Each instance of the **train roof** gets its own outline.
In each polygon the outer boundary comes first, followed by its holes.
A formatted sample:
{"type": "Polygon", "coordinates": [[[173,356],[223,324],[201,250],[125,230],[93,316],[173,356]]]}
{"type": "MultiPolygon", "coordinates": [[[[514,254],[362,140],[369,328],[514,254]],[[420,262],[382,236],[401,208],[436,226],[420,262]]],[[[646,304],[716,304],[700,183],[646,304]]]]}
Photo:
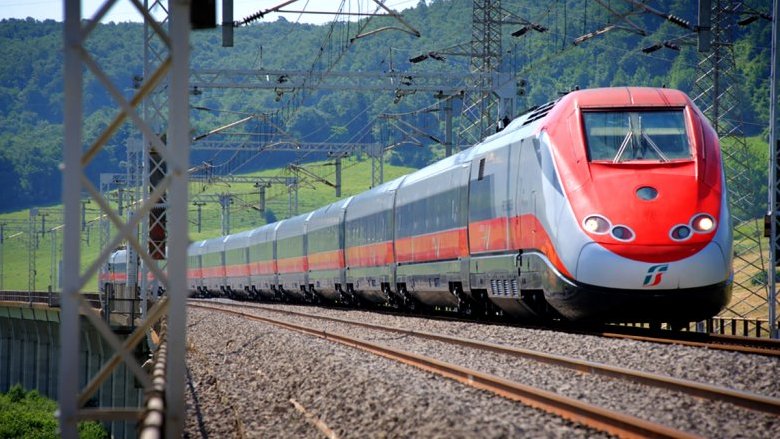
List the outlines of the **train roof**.
{"type": "Polygon", "coordinates": [[[202,248],[205,243],[205,239],[200,241],[193,242],[188,246],[187,253],[190,256],[194,256],[202,254],[201,248],[202,248]]]}
{"type": "Polygon", "coordinates": [[[112,253],[109,257],[108,262],[109,264],[113,264],[126,263],[127,259],[127,250],[125,249],[121,249],[112,253]]]}
{"type": "Polygon", "coordinates": [[[347,220],[361,217],[392,209],[393,199],[393,194],[402,183],[407,176],[402,176],[354,196],[350,202],[346,216],[347,220]]]}
{"type": "Polygon", "coordinates": [[[520,139],[535,135],[548,124],[554,121],[569,109],[581,108],[586,109],[597,109],[636,107],[681,107],[692,104],[686,93],[673,89],[646,87],[608,87],[572,91],[557,99],[535,107],[517,117],[503,130],[486,138],[479,143],[453,156],[454,160],[469,161],[476,155],[480,155],[493,149],[504,145],[507,141],[497,141],[509,136],[520,139]]]}
{"type": "Polygon", "coordinates": [[[345,213],[345,210],[354,197],[349,197],[322,207],[312,212],[308,220],[308,230],[318,230],[322,228],[331,226],[338,223],[338,222],[345,213]]]}
{"type": "Polygon", "coordinates": [[[249,237],[252,231],[251,229],[246,231],[226,236],[223,241],[224,246],[224,250],[231,250],[246,247],[246,241],[249,237]]]}
{"type": "Polygon", "coordinates": [[[219,237],[213,238],[203,241],[203,245],[201,247],[202,252],[199,254],[214,253],[212,252],[224,251],[224,246],[223,242],[225,237],[221,236],[219,237]]]}
{"type": "Polygon", "coordinates": [[[588,89],[571,92],[560,99],[562,105],[584,108],[646,107],[678,107],[687,105],[690,101],[688,97],[683,92],[673,89],[645,87],[613,87],[611,88],[602,88],[588,89]]]}
{"type": "Polygon", "coordinates": [[[270,223],[257,228],[251,230],[247,238],[248,240],[248,245],[251,245],[260,243],[273,241],[277,227],[280,225],[281,221],[278,222],[270,223]]]}
{"type": "Polygon", "coordinates": [[[309,212],[289,218],[280,223],[276,231],[277,239],[282,239],[290,237],[302,235],[304,231],[305,224],[307,220],[313,213],[309,212]]]}

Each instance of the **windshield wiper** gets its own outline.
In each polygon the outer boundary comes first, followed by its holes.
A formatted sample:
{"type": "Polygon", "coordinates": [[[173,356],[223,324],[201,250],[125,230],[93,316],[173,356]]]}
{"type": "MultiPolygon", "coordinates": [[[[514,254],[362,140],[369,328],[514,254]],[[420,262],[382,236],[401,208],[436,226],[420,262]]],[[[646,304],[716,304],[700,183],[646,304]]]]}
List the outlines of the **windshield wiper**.
{"type": "Polygon", "coordinates": [[[613,161],[613,165],[619,163],[621,158],[628,146],[633,136],[633,128],[632,119],[630,116],[628,119],[628,130],[626,136],[623,140],[619,149],[613,161]]]}
{"type": "Polygon", "coordinates": [[[668,157],[664,154],[658,146],[647,134],[648,133],[643,133],[642,136],[656,153],[657,153],[660,158],[661,161],[664,162],[669,161],[668,157]]]}
{"type": "Polygon", "coordinates": [[[633,134],[631,130],[629,130],[626,135],[626,136],[623,140],[619,149],[614,159],[613,160],[613,164],[619,163],[622,156],[627,148],[628,144],[629,144],[633,134]]]}

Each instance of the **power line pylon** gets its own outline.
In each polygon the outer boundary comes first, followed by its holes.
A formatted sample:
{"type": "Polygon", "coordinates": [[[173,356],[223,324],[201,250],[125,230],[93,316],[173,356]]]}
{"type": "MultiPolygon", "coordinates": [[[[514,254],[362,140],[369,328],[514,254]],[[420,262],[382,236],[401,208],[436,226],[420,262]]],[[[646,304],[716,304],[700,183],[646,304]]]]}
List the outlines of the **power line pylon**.
{"type": "Polygon", "coordinates": [[[699,28],[706,40],[700,42],[700,57],[694,89],[694,101],[710,120],[719,136],[723,153],[726,176],[729,191],[735,243],[734,280],[734,294],[731,302],[722,314],[727,317],[738,317],[755,319],[766,316],[767,283],[762,279],[766,269],[764,251],[759,237],[762,229],[752,212],[759,195],[759,188],[751,182],[749,165],[752,160],[744,134],[740,103],[741,97],[734,56],[733,33],[737,25],[737,12],[742,2],[733,0],[701,0],[699,8],[699,28]],[[709,27],[709,39],[705,38],[709,27]]]}
{"type": "MultiPolygon", "coordinates": [[[[473,0],[470,72],[488,74],[499,72],[502,60],[501,27],[501,0],[473,0]]],[[[503,117],[510,117],[514,116],[507,111],[502,111],[499,100],[493,93],[482,91],[490,87],[486,77],[482,77],[470,83],[464,96],[461,117],[458,143],[462,145],[472,145],[478,142],[488,135],[496,132],[501,126],[503,117]]]]}

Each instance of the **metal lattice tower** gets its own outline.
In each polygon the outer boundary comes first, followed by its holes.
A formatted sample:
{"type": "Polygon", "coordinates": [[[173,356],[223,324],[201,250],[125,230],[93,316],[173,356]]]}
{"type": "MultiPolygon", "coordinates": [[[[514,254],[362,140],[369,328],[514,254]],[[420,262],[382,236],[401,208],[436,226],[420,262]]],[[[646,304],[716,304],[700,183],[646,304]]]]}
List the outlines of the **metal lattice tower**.
{"type": "MultiPolygon", "coordinates": [[[[734,276],[734,291],[732,301],[722,313],[723,317],[737,317],[753,319],[766,317],[767,293],[765,256],[760,239],[762,228],[757,219],[750,212],[759,200],[759,188],[751,184],[749,163],[751,159],[744,134],[740,103],[741,97],[735,62],[732,32],[736,29],[737,14],[733,13],[741,6],[741,1],[725,0],[712,0],[710,9],[711,25],[710,49],[700,54],[694,91],[694,101],[709,119],[720,137],[724,160],[727,183],[729,191],[735,243],[734,276]]],[[[705,4],[700,11],[705,28],[707,8],[705,4]]]]}
{"type": "MultiPolygon", "coordinates": [[[[163,161],[150,161],[153,138],[163,138],[167,121],[168,95],[166,91],[169,84],[169,77],[164,77],[160,83],[143,101],[143,111],[144,119],[151,129],[153,133],[143,133],[141,145],[133,145],[133,152],[129,151],[132,145],[128,145],[128,164],[133,153],[134,160],[128,171],[132,174],[132,186],[136,191],[136,200],[148,201],[150,174],[160,170],[165,173],[163,161]]],[[[168,25],[170,1],[156,0],[146,0],[146,8],[155,20],[144,20],[144,80],[162,67],[170,53],[165,36],[157,31],[155,27],[168,25]]],[[[138,290],[141,296],[141,313],[146,316],[148,310],[149,290],[147,283],[149,278],[149,262],[141,260],[139,266],[134,251],[128,246],[128,290],[135,281],[130,280],[131,271],[139,273],[138,280],[138,290]]],[[[152,249],[149,242],[150,229],[157,224],[149,224],[150,218],[160,220],[165,216],[153,215],[144,215],[140,222],[141,242],[144,248],[165,255],[165,249],[159,247],[152,249]]],[[[151,210],[162,211],[167,208],[165,193],[162,198],[153,206],[151,210]]],[[[167,225],[163,224],[161,228],[165,229],[167,225]]]]}
{"type": "MultiPolygon", "coordinates": [[[[473,0],[470,73],[497,73],[500,69],[502,57],[501,30],[501,0],[473,0]]],[[[500,116],[498,112],[499,100],[492,92],[470,90],[474,88],[484,90],[490,87],[489,79],[483,76],[480,83],[470,82],[463,99],[458,144],[463,145],[472,145],[480,141],[485,137],[497,131],[500,116]]]]}
{"type": "Polygon", "coordinates": [[[145,410],[139,407],[87,408],[87,403],[121,363],[133,374],[148,399],[162,402],[165,415],[164,436],[181,437],[184,420],[184,371],[187,285],[186,280],[187,219],[187,175],[190,141],[188,112],[169,109],[188,109],[189,29],[190,2],[186,0],[169,0],[170,21],[161,26],[146,9],[133,2],[149,27],[159,39],[166,52],[160,63],[145,75],[131,98],[127,99],[121,91],[125,85],[115,85],[86,47],[89,39],[114,2],[105,1],[90,20],[83,20],[80,0],[66,0],[64,34],[64,160],[63,183],[64,224],[63,243],[63,282],[61,298],[59,400],[61,436],[67,438],[78,437],[77,423],[83,420],[138,420],[145,410]],[[155,189],[144,201],[131,206],[134,213],[126,222],[87,177],[86,170],[92,160],[114,135],[119,127],[129,120],[167,161],[167,172],[155,189]],[[88,304],[81,293],[87,283],[106,262],[115,248],[122,242],[127,242],[165,287],[166,293],[136,325],[135,331],[124,340],[119,338],[99,313],[88,304]],[[80,244],[80,210],[82,189],[100,208],[101,214],[107,215],[117,232],[94,260],[85,261],[83,268],[80,244]],[[168,216],[168,253],[170,257],[166,272],[162,272],[151,258],[148,248],[140,243],[136,231],[139,223],[162,198],[166,190],[169,195],[168,216]],[[85,139],[83,105],[85,71],[89,71],[114,100],[118,108],[112,122],[94,138],[85,139]],[[164,317],[167,323],[167,348],[161,354],[165,362],[164,385],[155,382],[131,354],[147,331],[164,317]],[[80,349],[82,315],[94,327],[115,353],[95,375],[87,374],[87,384],[83,386],[80,349]],[[167,76],[174,78],[164,90],[168,100],[167,111],[167,145],[161,137],[162,129],[142,118],[137,111],[142,101],[159,89],[167,76]]]}
{"type": "MultiPolygon", "coordinates": [[[[769,148],[770,153],[769,176],[769,194],[770,244],[770,257],[769,272],[774,274],[779,263],[780,255],[780,196],[780,140],[778,131],[780,127],[778,120],[778,94],[780,74],[780,58],[778,52],[780,48],[780,0],[772,0],[772,24],[770,90],[769,148]]],[[[768,276],[770,288],[768,292],[767,300],[769,308],[768,313],[772,338],[780,338],[780,320],[777,313],[780,306],[778,302],[777,275],[768,276]]]]}

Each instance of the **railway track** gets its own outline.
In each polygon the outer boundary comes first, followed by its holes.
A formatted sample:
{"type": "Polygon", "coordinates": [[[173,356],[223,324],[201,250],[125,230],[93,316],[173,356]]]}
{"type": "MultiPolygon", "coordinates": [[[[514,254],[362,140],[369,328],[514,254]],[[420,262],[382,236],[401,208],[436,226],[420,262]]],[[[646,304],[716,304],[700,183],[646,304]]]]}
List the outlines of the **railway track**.
{"type": "Polygon", "coordinates": [[[697,347],[776,357],[780,357],[780,340],[776,339],[697,332],[665,330],[649,328],[617,325],[595,325],[591,326],[568,322],[553,322],[549,324],[518,323],[510,320],[456,316],[449,316],[437,313],[409,313],[380,309],[374,311],[389,315],[424,317],[444,321],[472,322],[476,323],[548,330],[561,331],[569,333],[600,336],[608,338],[625,339],[675,345],[697,347]]]}
{"type": "Polygon", "coordinates": [[[586,333],[603,337],[627,339],[657,343],[674,344],[678,345],[730,351],[774,357],[780,357],[780,340],[774,339],[691,332],[672,331],[637,330],[633,328],[616,327],[597,329],[586,333]]]}
{"type": "Polygon", "coordinates": [[[572,370],[626,380],[687,394],[716,401],[723,401],[774,415],[780,415],[780,399],[684,380],[561,356],[474,340],[431,333],[377,325],[360,321],[314,315],[259,305],[212,303],[191,300],[190,306],[220,311],[320,337],[370,352],[421,368],[475,387],[491,391],[497,394],[544,410],[585,425],[620,436],[691,437],[688,433],[621,413],[592,405],[496,376],[413,353],[407,352],[298,323],[290,323],[290,318],[299,320],[307,318],[325,322],[351,326],[373,331],[391,332],[404,337],[414,337],[466,348],[523,358],[567,368],[572,370]],[[271,312],[288,318],[281,320],[255,315],[252,311],[271,312]]]}
{"type": "MultiPolygon", "coordinates": [[[[469,322],[483,324],[559,331],[576,334],[600,336],[608,338],[623,339],[684,346],[696,347],[776,357],[780,357],[780,339],[775,339],[683,331],[677,331],[617,325],[606,325],[584,326],[579,324],[566,322],[555,322],[548,324],[519,323],[510,320],[485,318],[475,318],[461,315],[451,316],[440,313],[410,312],[404,312],[378,307],[369,309],[373,312],[394,316],[413,317],[419,317],[448,322],[469,322]]],[[[351,309],[333,305],[318,305],[329,309],[346,310],[351,309]]]]}
{"type": "MultiPolygon", "coordinates": [[[[566,324],[554,326],[539,326],[540,329],[549,329],[611,338],[628,339],[658,343],[672,344],[738,352],[776,357],[780,357],[780,340],[775,339],[680,331],[664,331],[624,326],[604,326],[585,328],[566,324]]],[[[60,307],[60,293],[15,291],[0,291],[0,301],[47,304],[51,307],[60,307]]],[[[523,327],[529,326],[508,321],[501,321],[445,316],[434,314],[399,313],[394,311],[378,310],[386,315],[419,316],[446,321],[465,321],[523,327]]],[[[95,308],[101,308],[100,297],[98,293],[83,293],[87,301],[95,308]]]]}

